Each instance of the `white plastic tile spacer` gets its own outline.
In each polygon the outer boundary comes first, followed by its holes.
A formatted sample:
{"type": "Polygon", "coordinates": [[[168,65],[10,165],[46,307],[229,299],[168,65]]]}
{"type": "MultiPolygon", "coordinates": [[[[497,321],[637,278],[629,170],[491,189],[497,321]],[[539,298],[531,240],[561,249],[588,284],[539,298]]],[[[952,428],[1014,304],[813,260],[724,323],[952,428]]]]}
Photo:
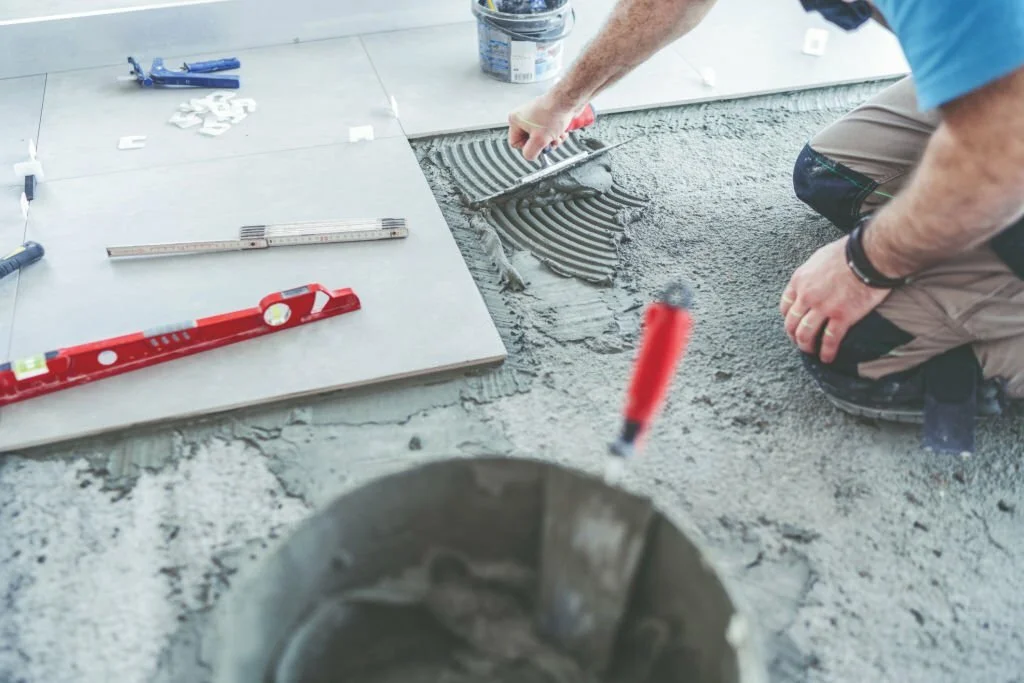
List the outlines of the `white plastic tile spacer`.
{"type": "Polygon", "coordinates": [[[29,202],[26,194],[22,191],[20,199],[20,205],[23,219],[28,220],[29,202]]]}
{"type": "Polygon", "coordinates": [[[372,141],[374,138],[374,131],[372,125],[366,125],[364,126],[350,127],[349,134],[350,142],[356,142],[364,140],[372,141]]]}
{"type": "Polygon", "coordinates": [[[28,148],[29,161],[17,163],[13,165],[15,176],[22,179],[34,175],[37,182],[42,182],[44,179],[44,172],[41,163],[36,159],[37,151],[34,141],[30,138],[28,148]]]}
{"type": "Polygon", "coordinates": [[[715,70],[710,67],[703,67],[699,72],[704,85],[712,88],[716,86],[717,76],[715,70]]]}
{"type": "Polygon", "coordinates": [[[803,49],[803,53],[815,56],[821,56],[825,54],[827,44],[829,37],[829,32],[824,29],[811,28],[806,31],[803,49]]]}
{"type": "Polygon", "coordinates": [[[207,120],[204,125],[199,131],[202,134],[210,136],[218,136],[230,130],[231,124],[224,122],[220,122],[207,120]]]}
{"type": "Polygon", "coordinates": [[[169,119],[169,123],[176,125],[180,128],[184,129],[193,127],[202,123],[204,121],[196,114],[191,112],[187,113],[177,112],[169,119]]]}
{"type": "Polygon", "coordinates": [[[231,101],[230,105],[233,108],[240,108],[248,113],[256,112],[256,101],[250,98],[239,98],[231,101]]]}
{"type": "Polygon", "coordinates": [[[212,102],[225,102],[237,96],[236,93],[229,91],[216,91],[209,94],[205,99],[212,102]]]}
{"type": "Polygon", "coordinates": [[[189,102],[192,111],[198,113],[204,113],[210,110],[210,106],[209,102],[205,99],[191,99],[189,102]]]}
{"type": "Polygon", "coordinates": [[[397,119],[399,118],[399,110],[397,101],[395,97],[391,95],[390,99],[390,103],[392,115],[397,119]]]}
{"type": "Polygon", "coordinates": [[[135,136],[125,136],[120,138],[118,148],[122,150],[139,149],[143,148],[145,146],[146,136],[137,135],[135,136]]]}

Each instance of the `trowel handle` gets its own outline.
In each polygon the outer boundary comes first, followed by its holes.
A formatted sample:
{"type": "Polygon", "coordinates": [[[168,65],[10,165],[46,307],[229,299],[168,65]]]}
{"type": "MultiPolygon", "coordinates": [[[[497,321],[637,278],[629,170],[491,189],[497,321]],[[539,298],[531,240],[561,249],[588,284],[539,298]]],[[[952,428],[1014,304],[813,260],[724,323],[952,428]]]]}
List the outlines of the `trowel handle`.
{"type": "MultiPolygon", "coordinates": [[[[571,132],[592,125],[596,120],[596,112],[592,104],[588,104],[583,111],[571,120],[566,132],[571,132]]],[[[549,144],[541,153],[546,154],[550,152],[552,148],[549,144]]]]}
{"type": "Polygon", "coordinates": [[[592,104],[588,104],[581,113],[572,119],[566,131],[569,132],[592,125],[596,120],[596,112],[592,104]]]}
{"type": "Polygon", "coordinates": [[[625,457],[631,455],[640,439],[662,406],[676,369],[688,345],[692,324],[692,318],[689,308],[692,296],[688,288],[680,282],[669,287],[658,301],[651,304],[646,311],[640,347],[630,384],[625,412],[625,422],[621,436],[612,446],[612,453],[625,457]]]}

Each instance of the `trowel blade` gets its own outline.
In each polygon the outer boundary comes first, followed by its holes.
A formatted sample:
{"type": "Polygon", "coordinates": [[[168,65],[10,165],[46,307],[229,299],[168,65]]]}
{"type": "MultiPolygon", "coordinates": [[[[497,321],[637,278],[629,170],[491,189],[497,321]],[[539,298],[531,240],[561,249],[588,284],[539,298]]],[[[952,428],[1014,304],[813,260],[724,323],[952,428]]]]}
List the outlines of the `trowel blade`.
{"type": "Polygon", "coordinates": [[[634,141],[635,137],[630,139],[595,150],[586,151],[555,163],[548,167],[529,174],[521,178],[509,187],[498,192],[480,198],[472,202],[471,206],[475,208],[499,198],[512,194],[548,178],[587,162],[616,148],[634,141]]]}

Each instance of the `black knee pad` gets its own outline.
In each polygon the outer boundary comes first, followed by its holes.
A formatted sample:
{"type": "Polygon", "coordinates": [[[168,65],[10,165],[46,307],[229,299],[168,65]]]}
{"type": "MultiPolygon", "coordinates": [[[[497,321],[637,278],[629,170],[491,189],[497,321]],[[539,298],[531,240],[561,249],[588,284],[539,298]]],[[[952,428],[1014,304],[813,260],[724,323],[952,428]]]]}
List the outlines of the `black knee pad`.
{"type": "Polygon", "coordinates": [[[796,162],[793,174],[794,189],[798,198],[827,219],[844,232],[851,232],[860,217],[860,209],[865,199],[878,188],[876,181],[814,151],[809,145],[805,145],[796,162]]]}
{"type": "Polygon", "coordinates": [[[1020,278],[1024,278],[1024,217],[992,239],[990,245],[998,257],[1020,278]]]}
{"type": "Polygon", "coordinates": [[[891,322],[876,311],[871,311],[868,315],[849,328],[841,343],[832,365],[836,370],[853,377],[858,375],[858,366],[863,363],[879,359],[898,347],[908,344],[914,339],[912,335],[891,322]]]}

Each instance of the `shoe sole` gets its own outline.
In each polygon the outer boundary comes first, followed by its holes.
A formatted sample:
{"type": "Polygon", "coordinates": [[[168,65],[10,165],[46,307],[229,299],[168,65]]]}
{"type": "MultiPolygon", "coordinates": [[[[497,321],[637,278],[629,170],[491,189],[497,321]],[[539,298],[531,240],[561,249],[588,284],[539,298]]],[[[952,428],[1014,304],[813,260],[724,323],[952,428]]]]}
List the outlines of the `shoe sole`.
{"type": "MultiPolygon", "coordinates": [[[[827,399],[837,408],[849,414],[860,417],[904,424],[924,424],[923,410],[905,410],[870,408],[847,402],[823,392],[827,399]]],[[[980,421],[986,421],[1000,416],[1004,413],[978,413],[975,418],[980,421]]]]}
{"type": "Polygon", "coordinates": [[[870,408],[851,403],[835,397],[823,391],[827,399],[837,408],[847,413],[855,416],[905,424],[923,424],[924,420],[923,410],[909,410],[870,408]]]}

